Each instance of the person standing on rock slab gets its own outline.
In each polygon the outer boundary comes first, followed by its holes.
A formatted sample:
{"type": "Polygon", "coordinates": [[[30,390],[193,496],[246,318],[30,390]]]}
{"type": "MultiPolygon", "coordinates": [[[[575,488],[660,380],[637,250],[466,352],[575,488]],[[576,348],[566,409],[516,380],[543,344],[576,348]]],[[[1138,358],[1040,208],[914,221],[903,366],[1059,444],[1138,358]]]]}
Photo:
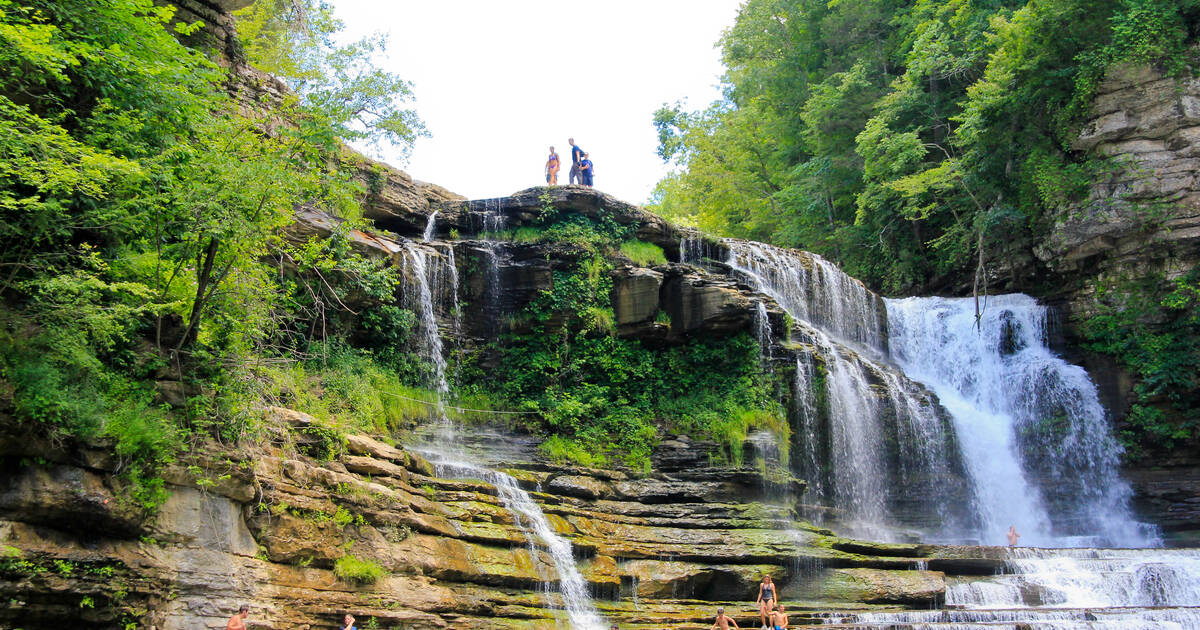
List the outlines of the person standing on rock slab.
{"type": "Polygon", "coordinates": [[[343,624],[340,628],[340,630],[358,630],[354,625],[355,618],[350,614],[346,614],[343,619],[343,624]]]}
{"type": "Polygon", "coordinates": [[[580,163],[583,153],[582,149],[576,145],[573,138],[569,138],[568,142],[572,147],[571,151],[572,165],[569,174],[569,184],[582,183],[580,167],[580,163]]]}
{"type": "Polygon", "coordinates": [[[548,185],[557,185],[557,173],[560,166],[559,157],[552,145],[550,148],[550,154],[546,166],[546,181],[548,185]]]}
{"type": "Polygon", "coordinates": [[[1006,535],[1008,542],[1009,546],[1015,547],[1018,543],[1019,539],[1021,535],[1016,531],[1014,525],[1010,525],[1010,526],[1006,535]]]}
{"type": "Polygon", "coordinates": [[[581,177],[583,185],[589,188],[593,187],[594,166],[588,157],[589,154],[583,152],[583,158],[580,163],[581,177]]]}
{"type": "Polygon", "coordinates": [[[773,609],[776,597],[775,588],[772,579],[769,575],[765,575],[761,580],[757,603],[759,607],[760,618],[763,628],[769,628],[769,616],[773,609]]]}
{"type": "Polygon", "coordinates": [[[249,606],[243,604],[240,607],[238,612],[230,618],[226,626],[226,630],[247,630],[244,621],[249,616],[249,606]]]}
{"type": "Polygon", "coordinates": [[[718,608],[715,620],[710,630],[730,630],[731,627],[736,630],[740,630],[740,629],[735,620],[725,614],[724,608],[718,608]]]}

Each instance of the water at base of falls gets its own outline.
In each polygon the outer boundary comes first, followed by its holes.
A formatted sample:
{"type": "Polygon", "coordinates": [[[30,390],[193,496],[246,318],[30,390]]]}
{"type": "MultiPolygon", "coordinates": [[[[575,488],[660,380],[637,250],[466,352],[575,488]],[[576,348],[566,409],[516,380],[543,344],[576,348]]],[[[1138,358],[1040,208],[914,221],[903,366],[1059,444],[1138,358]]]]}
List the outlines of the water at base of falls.
{"type": "Polygon", "coordinates": [[[855,613],[829,613],[823,623],[859,628],[928,628],[947,629],[994,628],[1071,630],[1080,629],[1161,629],[1200,630],[1200,550],[1068,549],[1012,549],[1004,571],[996,576],[948,579],[944,610],[855,613]]]}

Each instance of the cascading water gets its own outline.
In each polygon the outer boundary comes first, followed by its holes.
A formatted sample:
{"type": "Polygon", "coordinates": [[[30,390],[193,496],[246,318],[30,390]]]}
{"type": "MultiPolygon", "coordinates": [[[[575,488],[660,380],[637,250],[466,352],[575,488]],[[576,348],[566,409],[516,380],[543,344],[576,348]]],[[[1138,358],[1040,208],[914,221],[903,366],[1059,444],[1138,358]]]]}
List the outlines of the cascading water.
{"type": "Polygon", "coordinates": [[[816,381],[814,366],[798,365],[796,384],[796,434],[812,440],[802,447],[814,461],[799,461],[804,473],[818,478],[812,489],[825,493],[821,496],[843,512],[847,530],[857,535],[878,538],[894,537],[884,525],[898,520],[894,508],[903,508],[908,524],[936,527],[966,519],[954,515],[955,505],[964,503],[963,492],[955,492],[949,463],[957,461],[957,451],[936,406],[927,394],[875,359],[883,357],[886,347],[881,300],[858,282],[815,255],[785,250],[757,243],[729,240],[728,264],[774,300],[800,323],[797,329],[823,362],[828,419],[821,424],[818,415],[809,392],[816,381]],[[827,446],[828,480],[824,479],[815,452],[827,446]],[[822,431],[829,437],[823,441],[816,435],[822,431]]]}
{"type": "Polygon", "coordinates": [[[449,390],[446,374],[447,363],[444,356],[442,339],[439,333],[433,293],[431,285],[435,286],[436,272],[431,275],[429,262],[434,253],[413,244],[407,244],[404,252],[405,276],[412,279],[415,291],[406,291],[406,303],[418,314],[421,336],[421,354],[432,364],[431,384],[437,394],[439,410],[442,405],[444,396],[449,390]]]}
{"type": "Polygon", "coordinates": [[[426,226],[423,233],[423,241],[428,242],[432,240],[436,230],[436,218],[438,211],[434,210],[428,217],[426,226]]]}
{"type": "Polygon", "coordinates": [[[539,550],[545,550],[550,556],[557,578],[558,593],[570,627],[575,630],[602,630],[606,627],[591,600],[586,582],[575,564],[571,543],[556,533],[541,509],[528,492],[520,488],[516,479],[507,474],[467,462],[455,460],[453,456],[435,449],[430,451],[438,475],[443,477],[478,479],[494,486],[501,501],[512,514],[516,525],[524,534],[528,542],[531,556],[536,561],[539,550]]]}
{"type": "Polygon", "coordinates": [[[1048,630],[1171,628],[1200,630],[1200,553],[1196,550],[1074,549],[1010,549],[1004,572],[993,576],[955,579],[947,584],[944,610],[829,614],[823,622],[848,625],[858,628],[1044,628],[1048,630]]]}
{"type": "MultiPolygon", "coordinates": [[[[435,433],[435,443],[422,450],[436,467],[440,476],[478,479],[494,486],[501,501],[513,515],[515,524],[524,534],[530,546],[531,556],[537,558],[537,549],[544,549],[551,557],[557,579],[557,585],[570,627],[575,630],[602,630],[604,625],[589,596],[586,583],[574,562],[570,543],[556,534],[540,507],[512,476],[470,462],[464,449],[446,450],[459,443],[454,426],[444,412],[444,399],[449,390],[446,374],[447,365],[438,325],[435,289],[441,289],[441,278],[448,278],[452,302],[450,309],[458,324],[458,278],[452,245],[448,245],[444,263],[435,253],[424,246],[408,243],[404,251],[405,276],[412,279],[412,285],[407,293],[409,307],[417,312],[420,324],[422,353],[432,366],[431,380],[437,395],[437,408],[441,417],[441,425],[435,433]]],[[[432,214],[426,228],[427,240],[432,237],[434,220],[432,214]]]]}
{"type": "Polygon", "coordinates": [[[880,299],[857,280],[840,271],[833,264],[817,255],[792,251],[755,242],[728,240],[729,252],[728,265],[757,280],[760,286],[796,319],[807,322],[839,341],[857,344],[870,351],[883,352],[886,339],[880,299]]]}
{"type": "Polygon", "coordinates": [[[767,306],[762,300],[756,303],[755,321],[755,335],[764,356],[769,360],[773,343],[767,306]]]}
{"type": "Polygon", "coordinates": [[[1117,473],[1121,449],[1114,439],[1095,388],[1083,368],[1066,363],[1046,346],[1046,310],[1028,295],[989,296],[977,321],[974,299],[914,298],[887,301],[891,354],[908,376],[932,388],[952,415],[977,495],[986,541],[1001,543],[1004,530],[1012,523],[1022,535],[1021,543],[1039,546],[1078,546],[1082,543],[1121,546],[1147,546],[1159,543],[1154,531],[1133,519],[1129,507],[1130,487],[1117,473]]]}

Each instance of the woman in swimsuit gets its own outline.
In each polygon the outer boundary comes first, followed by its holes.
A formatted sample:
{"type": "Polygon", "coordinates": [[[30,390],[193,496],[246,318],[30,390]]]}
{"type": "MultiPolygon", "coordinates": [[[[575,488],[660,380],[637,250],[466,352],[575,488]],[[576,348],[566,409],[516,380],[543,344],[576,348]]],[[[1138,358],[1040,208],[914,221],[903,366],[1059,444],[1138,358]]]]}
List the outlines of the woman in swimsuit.
{"type": "Polygon", "coordinates": [[[772,610],[776,600],[775,590],[775,586],[770,576],[768,575],[762,578],[757,602],[759,606],[761,623],[763,627],[768,627],[769,618],[769,614],[772,610]]]}
{"type": "Polygon", "coordinates": [[[550,154],[545,168],[546,174],[546,180],[548,185],[557,185],[557,173],[559,169],[559,158],[553,146],[550,146],[550,154]]]}

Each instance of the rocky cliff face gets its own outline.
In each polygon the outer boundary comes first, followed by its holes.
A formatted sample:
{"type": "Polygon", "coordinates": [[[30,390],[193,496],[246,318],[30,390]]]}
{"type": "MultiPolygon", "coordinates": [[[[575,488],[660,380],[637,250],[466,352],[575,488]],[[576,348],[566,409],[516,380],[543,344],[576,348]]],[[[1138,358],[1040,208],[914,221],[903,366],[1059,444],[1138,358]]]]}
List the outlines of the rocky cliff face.
{"type": "MultiPolygon", "coordinates": [[[[0,625],[30,629],[74,627],[219,628],[242,602],[252,606],[250,628],[333,628],[346,611],[381,628],[555,628],[557,597],[542,587],[557,576],[543,549],[534,546],[490,483],[440,477],[423,457],[365,436],[348,435],[328,460],[313,458],[296,449],[312,440],[313,419],[291,410],[266,409],[267,440],[235,448],[209,443],[167,471],[169,500],[152,517],[132,507],[115,475],[121,464],[99,445],[65,448],[28,435],[7,433],[0,444],[5,474],[0,480],[0,594],[9,604],[0,611],[0,625]],[[371,584],[339,576],[333,566],[346,555],[378,564],[385,571],[371,584]]],[[[538,500],[555,530],[568,539],[601,613],[629,627],[707,628],[715,606],[724,605],[743,625],[755,623],[752,602],[761,575],[774,575],[798,622],[819,609],[927,606],[943,597],[948,575],[995,571],[1000,550],[858,543],[834,537],[828,530],[793,524],[795,493],[765,480],[755,469],[712,469],[700,464],[705,447],[682,438],[666,442],[655,459],[663,471],[640,479],[621,473],[550,465],[518,446],[505,451],[510,473],[538,500]]]]}

